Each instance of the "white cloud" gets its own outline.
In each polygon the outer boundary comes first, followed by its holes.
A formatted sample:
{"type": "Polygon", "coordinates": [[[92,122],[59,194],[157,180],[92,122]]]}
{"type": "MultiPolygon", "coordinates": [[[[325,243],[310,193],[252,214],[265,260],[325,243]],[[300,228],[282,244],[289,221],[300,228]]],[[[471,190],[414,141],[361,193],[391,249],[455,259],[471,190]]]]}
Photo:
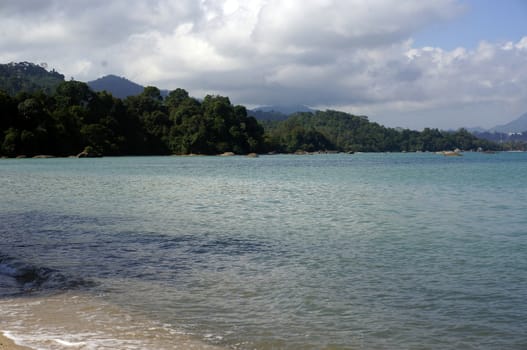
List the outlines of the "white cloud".
{"type": "Polygon", "coordinates": [[[502,43],[482,42],[474,49],[461,47],[451,50],[435,47],[415,47],[411,39],[413,32],[434,22],[447,20],[464,10],[457,0],[422,1],[374,0],[369,1],[349,0],[188,0],[172,1],[118,0],[109,2],[104,0],[51,1],[5,0],[0,7],[0,60],[45,62],[68,76],[88,80],[110,73],[122,75],[143,84],[152,84],[164,88],[184,87],[194,94],[217,93],[230,96],[232,101],[250,105],[280,103],[300,103],[316,106],[327,106],[375,116],[388,116],[391,110],[400,113],[422,111],[425,119],[427,110],[449,106],[466,106],[490,103],[499,103],[525,107],[527,80],[527,36],[519,40],[502,43]]]}
{"type": "Polygon", "coordinates": [[[521,50],[527,50],[527,36],[525,37],[523,37],[518,43],[514,45],[515,48],[521,50]]]}

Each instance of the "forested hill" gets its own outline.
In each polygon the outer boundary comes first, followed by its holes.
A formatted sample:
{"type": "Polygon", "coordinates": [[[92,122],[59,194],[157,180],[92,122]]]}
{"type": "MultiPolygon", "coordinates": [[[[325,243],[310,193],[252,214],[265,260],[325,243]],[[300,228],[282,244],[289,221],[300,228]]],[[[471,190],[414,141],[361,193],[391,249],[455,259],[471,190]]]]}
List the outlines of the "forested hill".
{"type": "Polygon", "coordinates": [[[387,128],[376,123],[370,121],[364,116],[357,116],[337,111],[328,110],[324,112],[318,111],[311,113],[299,113],[295,114],[284,121],[269,121],[263,122],[272,148],[284,152],[331,150],[350,152],[360,151],[365,152],[437,151],[459,149],[465,150],[490,149],[495,149],[499,147],[495,143],[477,138],[464,129],[453,132],[448,132],[426,128],[422,132],[405,129],[387,128]]]}
{"type": "Polygon", "coordinates": [[[281,121],[287,119],[291,115],[300,112],[315,112],[316,110],[310,108],[304,105],[277,105],[273,106],[264,106],[253,109],[248,111],[249,115],[254,116],[257,120],[262,121],[281,121]]]}
{"type": "Polygon", "coordinates": [[[32,156],[41,155],[69,156],[81,153],[92,155],[153,155],[176,154],[217,154],[227,152],[242,154],[265,151],[264,130],[253,117],[248,117],[245,107],[232,105],[227,97],[207,95],[202,101],[192,98],[184,89],[175,89],[164,100],[159,89],[147,86],[141,94],[121,100],[106,92],[94,92],[84,82],[68,81],[60,84],[54,94],[32,93],[20,93],[14,96],[0,90],[0,155],[10,157],[20,155],[32,156]]]}
{"type": "Polygon", "coordinates": [[[129,80],[125,78],[112,75],[108,75],[92,81],[87,82],[88,86],[94,91],[98,92],[107,90],[106,91],[110,92],[114,96],[123,99],[130,96],[138,95],[144,91],[144,87],[129,80]]]}
{"type": "MultiPolygon", "coordinates": [[[[129,80],[123,77],[119,77],[115,75],[108,75],[92,81],[87,82],[89,87],[96,92],[106,91],[110,93],[115,97],[123,99],[130,96],[135,96],[140,94],[144,91],[144,86],[140,85],[129,80]]],[[[163,97],[166,97],[170,91],[164,90],[160,90],[163,97]]]]}
{"type": "Polygon", "coordinates": [[[81,153],[93,155],[156,155],[179,154],[218,154],[229,152],[238,154],[275,152],[350,151],[382,152],[387,151],[435,151],[456,149],[474,150],[480,147],[484,149],[499,149],[497,144],[477,138],[463,129],[456,132],[445,132],[435,129],[426,129],[421,132],[404,129],[386,128],[363,117],[335,111],[297,113],[281,121],[259,121],[249,115],[245,107],[231,104],[228,97],[209,95],[202,99],[192,98],[184,89],[176,89],[164,97],[157,87],[147,87],[138,95],[120,99],[105,91],[95,92],[86,83],[75,81],[64,81],[64,76],[54,71],[48,72],[42,67],[29,63],[0,65],[9,72],[0,77],[7,84],[0,88],[0,156],[41,155],[70,156],[81,153]]]}
{"type": "Polygon", "coordinates": [[[54,70],[48,71],[46,64],[37,65],[33,63],[25,62],[16,63],[0,64],[0,90],[2,90],[13,96],[20,92],[28,92],[30,93],[40,91],[50,94],[54,92],[56,87],[61,83],[64,82],[64,76],[54,70]]]}
{"type": "Polygon", "coordinates": [[[33,94],[23,93],[12,96],[0,90],[0,155],[7,156],[46,154],[60,156],[74,155],[84,151],[93,155],[217,154],[228,152],[239,154],[271,152],[324,151],[431,151],[454,149],[496,149],[498,145],[476,138],[465,130],[454,132],[443,132],[436,129],[426,129],[422,132],[387,128],[361,117],[334,111],[295,114],[284,121],[261,124],[254,118],[249,116],[245,107],[232,105],[228,97],[207,95],[203,100],[192,98],[184,89],[176,89],[163,99],[158,88],[148,87],[139,95],[121,100],[106,92],[93,92],[84,82],[68,81],[60,84],[54,94],[49,95],[38,92],[33,94]]]}

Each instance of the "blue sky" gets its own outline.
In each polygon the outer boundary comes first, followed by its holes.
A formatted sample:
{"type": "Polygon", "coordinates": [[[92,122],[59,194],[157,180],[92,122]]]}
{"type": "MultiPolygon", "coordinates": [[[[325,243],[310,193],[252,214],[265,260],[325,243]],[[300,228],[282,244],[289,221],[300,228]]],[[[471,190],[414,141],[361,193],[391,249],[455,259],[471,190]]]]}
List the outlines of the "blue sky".
{"type": "Polygon", "coordinates": [[[413,37],[417,46],[436,46],[448,50],[455,49],[456,47],[475,48],[482,41],[498,42],[517,41],[527,34],[527,0],[465,0],[460,2],[463,7],[462,11],[451,19],[440,22],[432,23],[414,34],[413,37]]]}
{"type": "Polygon", "coordinates": [[[1,0],[0,8],[0,62],[43,62],[67,76],[83,81],[89,81],[108,74],[123,76],[142,85],[152,85],[165,89],[185,88],[195,98],[213,94],[228,96],[233,103],[249,106],[300,104],[321,109],[329,108],[367,116],[372,120],[388,126],[415,128],[434,127],[446,129],[481,126],[487,128],[509,122],[527,111],[527,0],[192,0],[39,0],[1,0]]]}

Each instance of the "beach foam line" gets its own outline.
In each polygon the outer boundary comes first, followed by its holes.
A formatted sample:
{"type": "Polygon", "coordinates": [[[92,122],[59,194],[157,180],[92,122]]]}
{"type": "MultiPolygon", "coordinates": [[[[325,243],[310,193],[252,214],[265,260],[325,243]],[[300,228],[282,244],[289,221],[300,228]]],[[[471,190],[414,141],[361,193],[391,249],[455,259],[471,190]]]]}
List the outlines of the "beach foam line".
{"type": "Polygon", "coordinates": [[[60,339],[54,339],[55,343],[56,341],[57,343],[67,347],[78,347],[86,345],[86,342],[71,342],[60,339]]]}
{"type": "Polygon", "coordinates": [[[16,343],[27,348],[4,348],[9,350],[22,349],[53,350],[69,349],[98,350],[112,349],[133,350],[153,349],[218,350],[223,348],[208,343],[204,340],[197,339],[190,334],[181,332],[171,325],[163,324],[149,319],[139,314],[131,313],[98,297],[72,292],[67,292],[59,295],[10,298],[0,299],[0,328],[4,334],[4,338],[12,339],[12,344],[7,341],[3,342],[12,345],[16,343]]]}
{"type": "Polygon", "coordinates": [[[0,350],[30,350],[30,348],[19,345],[16,340],[9,332],[4,331],[0,331],[0,350]]]}

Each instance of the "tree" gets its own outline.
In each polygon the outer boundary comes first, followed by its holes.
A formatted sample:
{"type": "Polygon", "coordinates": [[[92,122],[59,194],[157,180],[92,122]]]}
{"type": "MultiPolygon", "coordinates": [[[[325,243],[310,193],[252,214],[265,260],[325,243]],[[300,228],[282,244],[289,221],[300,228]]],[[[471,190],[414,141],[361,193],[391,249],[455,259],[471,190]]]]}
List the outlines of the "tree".
{"type": "Polygon", "coordinates": [[[169,148],[168,142],[170,126],[170,121],[167,108],[162,104],[162,98],[159,88],[149,86],[145,88],[142,94],[135,96],[130,96],[125,100],[125,104],[128,110],[127,113],[133,118],[139,120],[141,126],[143,138],[142,143],[142,154],[169,154],[169,148]]]}
{"type": "Polygon", "coordinates": [[[19,144],[20,135],[20,131],[14,128],[10,128],[5,132],[1,150],[3,155],[4,154],[10,156],[15,156],[17,153],[17,144],[19,144]]]}
{"type": "Polygon", "coordinates": [[[188,93],[185,89],[178,88],[178,89],[171,91],[165,100],[165,104],[170,110],[178,108],[182,103],[190,98],[188,93]]]}
{"type": "Polygon", "coordinates": [[[78,106],[85,107],[95,98],[96,94],[90,90],[89,86],[85,83],[77,81],[71,81],[63,82],[56,88],[55,98],[58,106],[64,108],[72,106],[78,106]]]}
{"type": "Polygon", "coordinates": [[[12,125],[13,125],[17,115],[17,109],[16,104],[13,98],[4,91],[0,90],[0,134],[12,125]]]}

